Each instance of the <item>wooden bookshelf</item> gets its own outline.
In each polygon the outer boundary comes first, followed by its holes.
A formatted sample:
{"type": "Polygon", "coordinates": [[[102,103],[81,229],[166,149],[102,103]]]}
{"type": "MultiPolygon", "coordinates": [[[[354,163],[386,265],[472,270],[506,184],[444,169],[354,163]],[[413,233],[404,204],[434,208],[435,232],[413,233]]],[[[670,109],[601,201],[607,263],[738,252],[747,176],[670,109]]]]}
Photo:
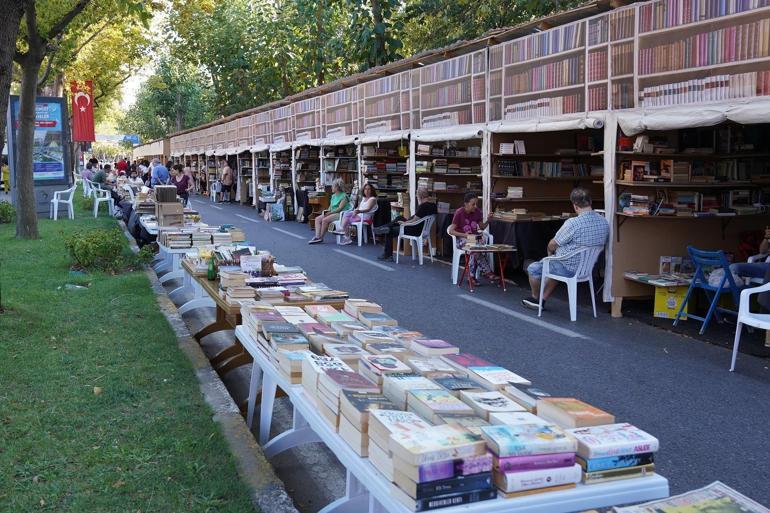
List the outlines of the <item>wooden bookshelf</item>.
{"type": "Polygon", "coordinates": [[[354,144],[332,146],[324,145],[321,150],[321,169],[322,183],[325,188],[330,188],[333,181],[338,178],[342,179],[346,187],[346,192],[350,192],[359,175],[358,160],[358,147],[354,144]]]}
{"type": "Polygon", "coordinates": [[[322,121],[321,96],[312,98],[296,102],[292,104],[293,115],[294,141],[320,139],[322,136],[322,121]]]}
{"type": "Polygon", "coordinates": [[[293,104],[274,109],[271,113],[272,127],[272,143],[285,143],[294,141],[293,112],[293,104]]]}
{"type": "Polygon", "coordinates": [[[327,94],[321,97],[322,124],[322,135],[324,138],[331,139],[338,137],[350,136],[358,133],[358,88],[354,86],[342,90],[327,94]]]}
{"type": "Polygon", "coordinates": [[[392,201],[397,201],[397,192],[409,192],[409,166],[408,144],[404,140],[374,144],[365,144],[360,146],[360,185],[370,182],[377,188],[379,195],[392,201]]]}

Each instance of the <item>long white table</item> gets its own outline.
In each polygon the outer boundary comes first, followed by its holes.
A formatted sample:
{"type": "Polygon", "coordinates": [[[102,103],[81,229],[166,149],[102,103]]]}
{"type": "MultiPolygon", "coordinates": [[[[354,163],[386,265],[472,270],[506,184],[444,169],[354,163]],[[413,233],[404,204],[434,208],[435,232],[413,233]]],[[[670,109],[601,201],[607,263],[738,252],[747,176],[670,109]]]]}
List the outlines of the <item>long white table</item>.
{"type": "MultiPolygon", "coordinates": [[[[251,426],[255,409],[257,392],[261,381],[262,395],[260,410],[260,427],[259,440],[267,457],[271,458],[283,451],[307,443],[322,441],[333,452],[346,469],[346,495],[323,508],[320,513],[360,513],[366,511],[370,513],[409,513],[409,509],[391,497],[391,485],[383,475],[379,473],[367,458],[359,457],[319,413],[316,406],[305,394],[301,385],[291,384],[258,348],[258,343],[242,325],[236,327],[235,335],[254,360],[249,391],[247,422],[251,426]],[[268,441],[276,390],[278,386],[285,391],[294,408],[293,428],[268,441]]],[[[663,498],[669,495],[668,481],[662,476],[656,474],[646,477],[589,485],[578,484],[574,489],[532,495],[511,499],[499,498],[467,505],[444,508],[436,511],[448,513],[468,512],[483,513],[566,513],[663,498]]]]}

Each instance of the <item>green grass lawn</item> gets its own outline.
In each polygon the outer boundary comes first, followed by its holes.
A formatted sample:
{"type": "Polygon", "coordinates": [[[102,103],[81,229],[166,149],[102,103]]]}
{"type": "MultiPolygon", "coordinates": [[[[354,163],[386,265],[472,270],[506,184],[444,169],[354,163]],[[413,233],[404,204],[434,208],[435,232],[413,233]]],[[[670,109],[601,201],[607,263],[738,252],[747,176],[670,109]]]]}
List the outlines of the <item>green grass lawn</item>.
{"type": "Polygon", "coordinates": [[[62,238],[73,230],[115,226],[105,213],[97,220],[76,205],[76,220],[40,221],[40,241],[17,241],[11,225],[0,225],[0,275],[5,313],[0,315],[0,511],[17,513],[29,511],[82,512],[245,512],[253,510],[246,488],[237,477],[235,465],[208,407],[202,399],[191,365],[178,347],[173,332],[157,306],[147,278],[142,271],[113,276],[97,273],[87,275],[88,290],[65,290],[63,285],[73,280],[62,238]],[[100,386],[103,392],[97,395],[93,389],[100,386]]]}

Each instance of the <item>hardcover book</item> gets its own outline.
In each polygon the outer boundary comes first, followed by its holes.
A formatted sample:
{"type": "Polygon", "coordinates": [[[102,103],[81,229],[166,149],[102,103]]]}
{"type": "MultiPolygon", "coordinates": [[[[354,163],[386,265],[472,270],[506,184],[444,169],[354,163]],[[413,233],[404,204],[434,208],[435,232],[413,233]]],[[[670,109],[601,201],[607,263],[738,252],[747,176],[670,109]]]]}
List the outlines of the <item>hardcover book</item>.
{"type": "Polygon", "coordinates": [[[511,456],[520,456],[567,452],[575,452],[577,447],[575,439],[569,436],[565,432],[555,425],[545,426],[534,424],[522,424],[513,426],[501,425],[494,425],[481,428],[482,435],[489,445],[490,449],[500,458],[511,456]]]}
{"type": "Polygon", "coordinates": [[[615,421],[614,416],[580,400],[573,398],[545,398],[537,401],[537,412],[539,416],[560,426],[566,428],[575,428],[611,424],[615,421]]]}
{"type": "Polygon", "coordinates": [[[598,458],[655,452],[659,449],[659,442],[657,438],[628,423],[611,424],[573,429],[568,429],[568,433],[577,440],[578,446],[577,453],[586,460],[598,458]]]}
{"type": "Polygon", "coordinates": [[[448,424],[406,432],[399,432],[391,433],[389,448],[394,454],[410,465],[416,465],[449,459],[455,459],[484,454],[486,450],[484,442],[480,437],[469,432],[459,426],[448,424]]]}

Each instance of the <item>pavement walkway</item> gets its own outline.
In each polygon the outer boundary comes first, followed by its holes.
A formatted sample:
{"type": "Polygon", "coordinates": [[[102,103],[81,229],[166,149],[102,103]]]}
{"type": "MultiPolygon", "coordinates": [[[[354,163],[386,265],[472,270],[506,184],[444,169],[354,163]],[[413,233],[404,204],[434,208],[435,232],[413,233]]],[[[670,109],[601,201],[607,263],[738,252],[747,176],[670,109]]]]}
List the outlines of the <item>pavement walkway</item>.
{"type": "MultiPolygon", "coordinates": [[[[724,348],[658,328],[632,318],[612,319],[603,306],[597,320],[591,316],[590,307],[580,306],[577,323],[570,323],[566,301],[552,299],[542,318],[519,305],[527,290],[509,286],[507,293],[489,284],[472,293],[451,284],[449,266],[439,263],[416,266],[408,257],[397,264],[376,260],[382,246],[337,246],[329,235],[325,244],[309,246],[306,241],[313,235],[306,225],[293,222],[266,223],[250,207],[210,203],[195,197],[192,204],[209,224],[237,224],[257,247],[271,251],[280,263],[302,266],[313,279],[377,302],[403,326],[459,345],[461,349],[479,355],[528,378],[538,387],[556,396],[574,396],[615,414],[618,421],[631,422],[662,440],[655,469],[670,480],[672,495],[720,480],[764,504],[770,504],[768,422],[770,418],[770,361],[741,353],[736,374],[728,372],[730,353],[724,348]]],[[[302,448],[288,451],[273,462],[301,511],[315,511],[343,493],[344,472],[328,450],[314,446],[312,451],[302,448]],[[317,487],[307,487],[309,478],[317,487]]],[[[230,373],[225,380],[232,394],[244,396],[248,377],[248,367],[230,373]]],[[[228,335],[217,334],[206,339],[203,349],[213,353],[228,335]]],[[[277,430],[290,426],[289,408],[283,404],[284,413],[278,412],[277,430]]],[[[203,324],[205,318],[190,318],[187,322],[203,324]]]]}

